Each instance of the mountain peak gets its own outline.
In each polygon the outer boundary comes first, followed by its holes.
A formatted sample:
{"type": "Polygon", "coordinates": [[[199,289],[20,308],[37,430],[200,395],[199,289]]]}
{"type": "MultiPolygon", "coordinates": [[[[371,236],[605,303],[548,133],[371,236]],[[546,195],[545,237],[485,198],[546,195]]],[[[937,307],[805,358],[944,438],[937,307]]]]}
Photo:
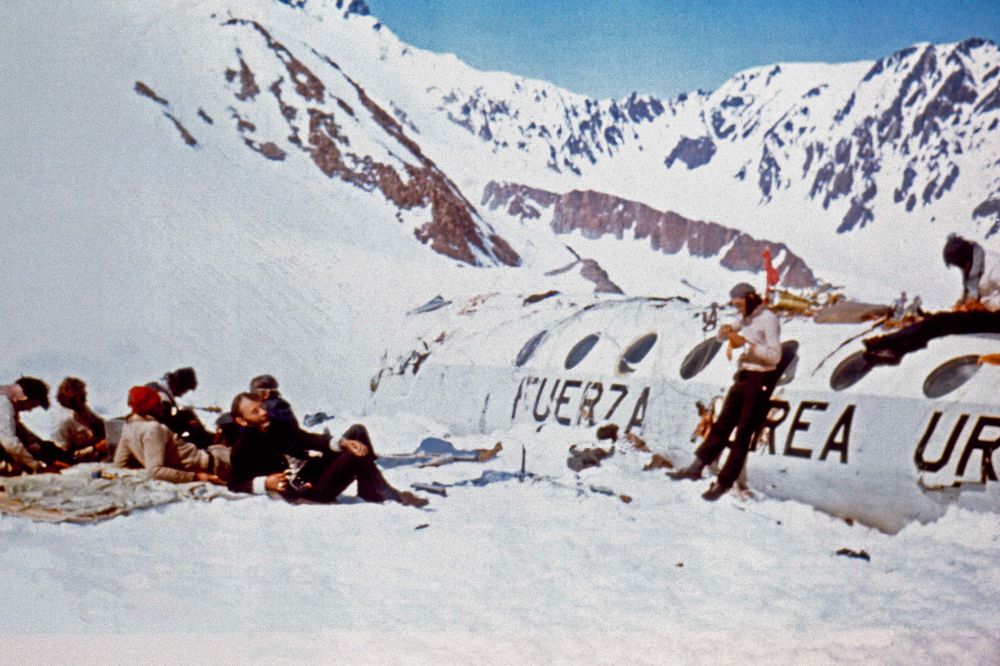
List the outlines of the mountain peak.
{"type": "MultiPolygon", "coordinates": [[[[354,14],[361,16],[367,16],[371,14],[370,9],[364,0],[335,0],[335,8],[338,10],[344,10],[344,17],[354,14]]],[[[309,0],[277,0],[280,2],[293,8],[298,9],[304,8],[309,2],[309,0]]]]}

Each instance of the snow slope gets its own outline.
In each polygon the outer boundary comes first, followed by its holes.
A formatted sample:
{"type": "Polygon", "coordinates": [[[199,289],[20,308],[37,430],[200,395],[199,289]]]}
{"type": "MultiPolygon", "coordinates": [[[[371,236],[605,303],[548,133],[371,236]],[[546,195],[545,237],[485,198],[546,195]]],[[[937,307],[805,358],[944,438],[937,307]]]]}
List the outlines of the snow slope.
{"type": "MultiPolygon", "coordinates": [[[[993,517],[953,511],[936,524],[908,528],[895,537],[834,521],[803,506],[769,501],[702,503],[695,488],[668,485],[661,475],[640,472],[642,456],[626,454],[577,479],[565,468],[566,448],[592,435],[511,430],[456,442],[473,448],[502,440],[506,450],[494,464],[389,472],[395,484],[475,478],[485,467],[517,471],[522,443],[528,451],[528,470],[552,480],[454,489],[425,513],[393,506],[294,507],[260,498],[206,505],[173,505],[93,526],[42,525],[0,516],[0,582],[4,591],[3,662],[231,661],[334,661],[345,652],[356,662],[572,661],[715,662],[728,658],[785,663],[842,659],[989,662],[997,655],[998,533],[993,517]],[[871,563],[837,556],[839,547],[867,550],[871,563]],[[633,497],[630,503],[592,491],[591,484],[633,497]]],[[[222,28],[231,15],[260,21],[314,69],[329,55],[385,109],[470,202],[488,180],[523,180],[551,187],[581,180],[545,169],[548,153],[505,154],[448,119],[441,79],[474,79],[474,86],[509,86],[509,75],[474,73],[452,57],[409,52],[368,16],[343,17],[343,2],[309,3],[309,12],[266,0],[135,3],[54,1],[6,6],[0,28],[1,117],[0,212],[0,290],[5,296],[0,334],[0,374],[31,373],[55,383],[68,373],[88,380],[96,409],[107,416],[123,412],[126,388],[181,365],[195,365],[202,380],[193,402],[224,404],[255,374],[273,372],[300,413],[323,409],[341,414],[340,428],[368,397],[368,380],[403,314],[438,294],[591,292],[594,286],[574,272],[543,276],[574,259],[557,238],[519,232],[520,222],[483,213],[475,228],[494,228],[526,261],[522,267],[474,267],[425,248],[413,238],[428,216],[319,170],[310,155],[289,146],[280,115],[234,102],[241,80],[225,81],[224,68],[240,69],[237,47],[259,72],[275,75],[237,34],[222,28]],[[286,160],[272,160],[246,145],[280,141],[286,160]],[[246,137],[229,108],[239,109],[260,128],[246,137]],[[138,80],[169,104],[135,92],[138,80]],[[191,147],[165,110],[199,142],[191,147]]],[[[586,178],[610,191],[710,219],[750,225],[774,219],[740,204],[758,199],[748,184],[742,199],[663,185],[628,163],[642,151],[631,141],[614,166],[586,178]]],[[[573,240],[576,251],[616,265],[629,291],[673,289],[697,264],[656,275],[657,266],[630,262],[623,247],[573,240]]],[[[411,451],[423,435],[446,436],[450,427],[403,414],[370,424],[381,452],[411,451]]],[[[399,165],[412,159],[382,127],[361,119],[348,137],[356,151],[399,165]]],[[[908,234],[898,256],[935,256],[943,226],[908,234]]],[[[332,66],[323,76],[347,101],[361,100],[332,66]]],[[[728,276],[714,273],[696,286],[712,295],[725,290],[728,276]]],[[[654,116],[652,99],[638,97],[619,106],[654,116]]],[[[52,414],[30,414],[28,423],[44,433],[52,414]]],[[[791,231],[790,246],[825,237],[791,231]]],[[[650,159],[661,168],[669,147],[663,142],[650,159]]],[[[941,270],[927,278],[957,280],[941,270]]]]}

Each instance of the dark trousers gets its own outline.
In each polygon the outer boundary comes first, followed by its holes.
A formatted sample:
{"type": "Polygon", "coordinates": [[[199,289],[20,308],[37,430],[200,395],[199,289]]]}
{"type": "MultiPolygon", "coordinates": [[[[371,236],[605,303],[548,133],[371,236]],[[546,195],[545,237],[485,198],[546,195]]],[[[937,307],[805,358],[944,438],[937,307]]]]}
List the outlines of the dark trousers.
{"type": "Polygon", "coordinates": [[[718,458],[726,446],[730,446],[730,452],[723,467],[718,476],[718,484],[728,488],[735,483],[744,465],[752,438],[766,417],[769,406],[769,399],[776,379],[775,372],[739,371],[725,398],[721,411],[704,442],[698,447],[695,454],[704,465],[708,465],[718,458]],[[730,442],[730,435],[735,427],[736,431],[735,441],[730,442]]]}
{"type": "Polygon", "coordinates": [[[920,321],[905,327],[891,334],[865,340],[865,345],[868,351],[890,350],[900,356],[924,348],[931,339],[959,334],[1000,333],[1000,312],[975,311],[971,312],[946,312],[933,314],[920,321]]]}
{"type": "Polygon", "coordinates": [[[313,485],[302,494],[305,499],[316,502],[329,503],[335,502],[337,498],[353,481],[357,481],[358,496],[367,502],[380,502],[393,498],[395,491],[384,478],[376,464],[376,455],[366,428],[360,424],[354,424],[341,437],[361,441],[368,449],[368,453],[361,458],[347,451],[325,453],[322,458],[308,462],[304,477],[313,485]]]}

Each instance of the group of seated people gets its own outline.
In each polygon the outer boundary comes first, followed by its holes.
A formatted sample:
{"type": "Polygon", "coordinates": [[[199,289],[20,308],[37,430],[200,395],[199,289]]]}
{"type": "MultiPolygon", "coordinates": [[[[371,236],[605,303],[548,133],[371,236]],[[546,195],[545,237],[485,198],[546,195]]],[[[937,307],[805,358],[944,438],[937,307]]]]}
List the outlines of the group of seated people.
{"type": "Polygon", "coordinates": [[[188,366],[168,373],[160,380],[130,388],[127,400],[130,411],[113,446],[109,446],[105,421],[88,407],[85,382],[68,376],[57,389],[57,400],[67,411],[49,441],[34,434],[21,423],[20,415],[37,407],[50,408],[48,384],[36,377],[22,377],[12,384],[0,387],[0,475],[58,471],[78,462],[110,461],[118,467],[147,469],[154,479],[178,483],[199,481],[228,486],[232,491],[279,496],[291,501],[333,503],[352,482],[357,482],[358,497],[369,502],[393,501],[412,506],[425,506],[428,500],[390,486],[376,464],[376,454],[365,426],[355,423],[336,441],[327,430],[320,434],[303,431],[289,403],[279,394],[277,381],[269,374],[252,379],[249,390],[235,396],[230,411],[219,416],[216,433],[209,432],[192,409],[179,406],[176,399],[198,387],[195,371],[188,366]]]}

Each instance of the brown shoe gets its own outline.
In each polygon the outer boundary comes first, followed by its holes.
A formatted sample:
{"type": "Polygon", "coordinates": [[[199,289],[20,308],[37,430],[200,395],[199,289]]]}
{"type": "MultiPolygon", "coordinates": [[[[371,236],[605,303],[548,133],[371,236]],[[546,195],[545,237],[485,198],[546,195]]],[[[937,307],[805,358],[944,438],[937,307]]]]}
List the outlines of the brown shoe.
{"type": "Polygon", "coordinates": [[[708,501],[716,501],[724,495],[729,492],[730,488],[722,485],[717,482],[713,482],[710,486],[709,489],[702,494],[702,498],[708,501]]]}

